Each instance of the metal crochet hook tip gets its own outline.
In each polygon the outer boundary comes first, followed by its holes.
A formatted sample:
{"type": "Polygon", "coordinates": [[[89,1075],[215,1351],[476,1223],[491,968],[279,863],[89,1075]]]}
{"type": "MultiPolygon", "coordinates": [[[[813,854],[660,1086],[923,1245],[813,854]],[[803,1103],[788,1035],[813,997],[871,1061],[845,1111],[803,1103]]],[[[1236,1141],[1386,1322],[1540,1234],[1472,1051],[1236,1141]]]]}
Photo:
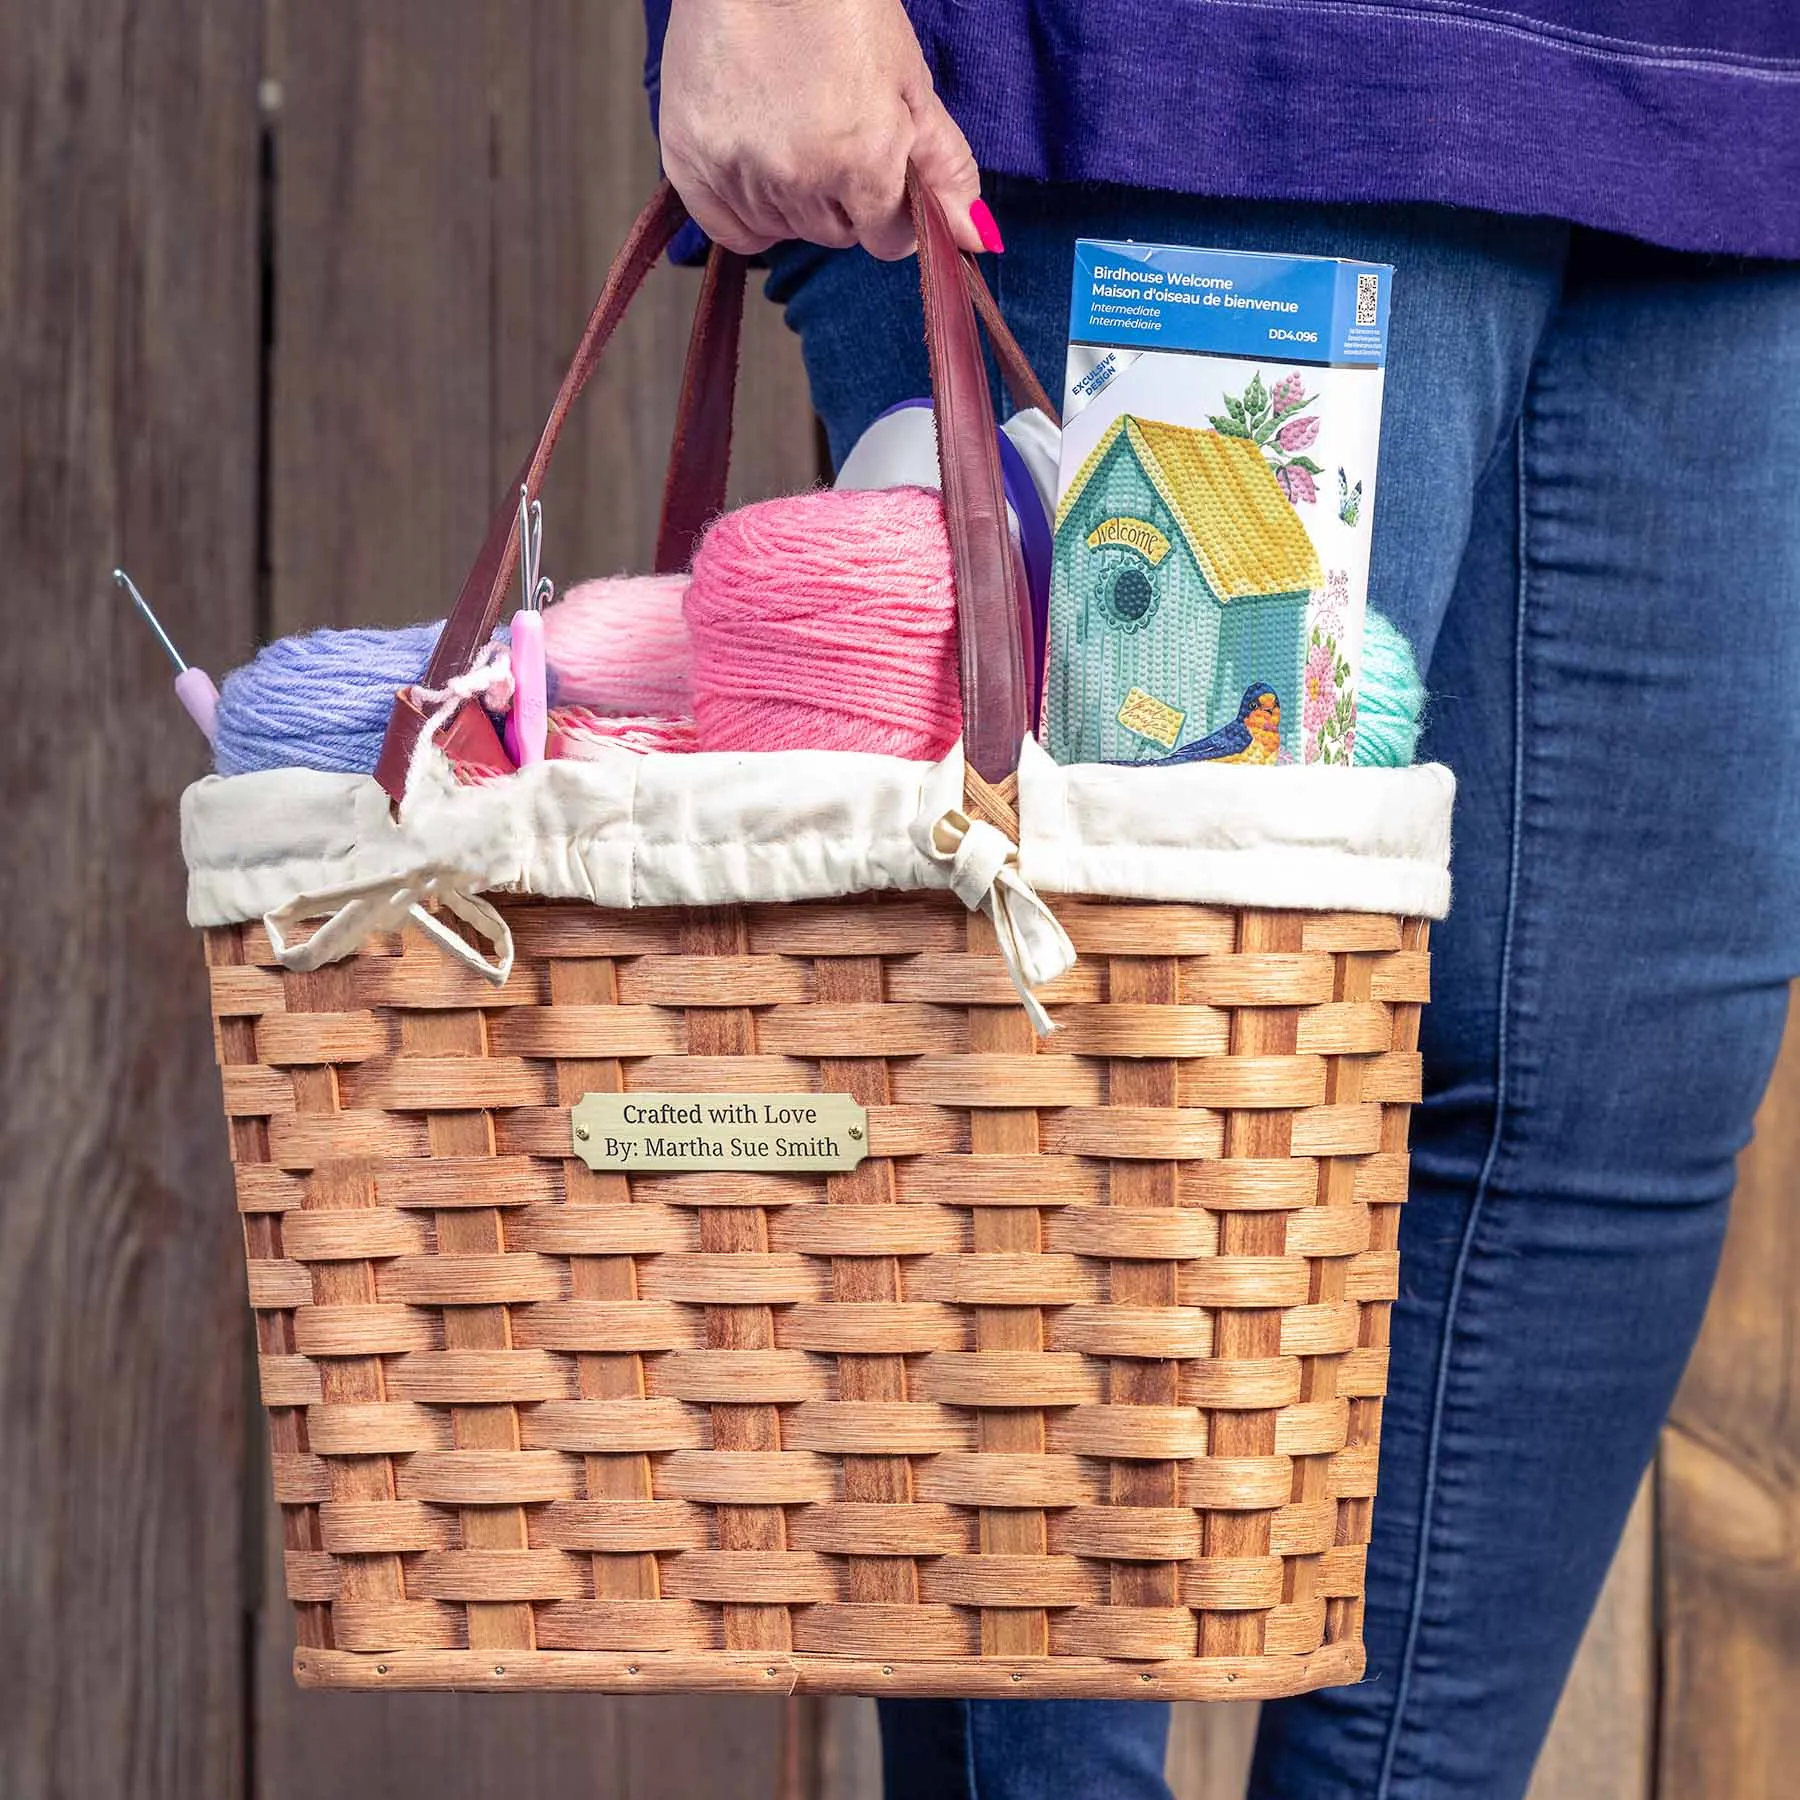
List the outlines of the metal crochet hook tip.
{"type": "Polygon", "coordinates": [[[538,613],[554,596],[554,584],[540,573],[543,515],[541,501],[531,498],[527,487],[522,484],[520,490],[518,525],[522,595],[521,610],[538,613]]]}
{"type": "Polygon", "coordinates": [[[128,592],[135,606],[149,624],[179,673],[185,674],[189,667],[176,648],[168,634],[131,578],[122,568],[115,568],[112,573],[116,583],[128,592]]]}
{"type": "Polygon", "coordinates": [[[136,607],[150,625],[176,668],[174,691],[180,703],[209,742],[216,741],[221,696],[211,678],[204,670],[190,667],[182,657],[135,584],[123,569],[115,568],[113,573],[116,583],[127,591],[136,607]]]}

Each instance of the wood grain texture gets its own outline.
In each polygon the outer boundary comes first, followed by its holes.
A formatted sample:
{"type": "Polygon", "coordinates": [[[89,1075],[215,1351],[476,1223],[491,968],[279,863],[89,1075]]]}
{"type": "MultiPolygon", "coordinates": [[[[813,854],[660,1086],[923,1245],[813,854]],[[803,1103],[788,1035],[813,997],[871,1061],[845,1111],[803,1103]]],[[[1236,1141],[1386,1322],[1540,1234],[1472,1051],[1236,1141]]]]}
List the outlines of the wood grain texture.
{"type": "Polygon", "coordinates": [[[1800,1701],[1800,1318],[1800,1213],[1795,1204],[1795,1169],[1800,1166],[1800,1007],[1797,1003],[1752,1146],[1744,1153],[1718,1287],[1663,1442],[1660,1481],[1664,1689],[1659,1738],[1657,1800],[1753,1800],[1793,1791],[1793,1728],[1800,1701]]]}
{"type": "MultiPolygon", "coordinates": [[[[441,616],[455,594],[505,483],[534,438],[613,251],[658,174],[639,84],[643,28],[638,8],[557,0],[401,0],[378,8],[276,0],[268,72],[278,84],[271,512],[273,630],[441,616]]],[[[780,1705],[754,1698],[630,1700],[300,1694],[287,1669],[292,1630],[272,1567],[260,1637],[258,1792],[288,1800],[340,1795],[474,1797],[504,1788],[519,1800],[575,1800],[575,1796],[769,1795],[780,1763],[780,1705]]],[[[546,567],[560,581],[648,567],[696,275],[667,267],[656,271],[575,414],[546,492],[546,567]]],[[[738,499],[810,485],[816,478],[814,438],[796,346],[773,309],[752,296],[732,488],[738,499]]],[[[607,1576],[636,1584],[648,1559],[617,1557],[607,1576]]],[[[595,1459],[597,1479],[610,1476],[636,1459],[595,1459]]]]}
{"type": "MultiPolygon", "coordinates": [[[[1180,962],[1171,958],[1111,958],[1107,971],[1108,998],[1128,1004],[1168,1006],[1179,1003],[1180,962]]],[[[1178,1064],[1160,1058],[1119,1058],[1108,1064],[1108,1098],[1116,1104],[1166,1107],[1178,1104],[1178,1064]]],[[[1108,1200],[1112,1206],[1173,1208],[1178,1205],[1178,1163],[1122,1160],[1108,1165],[1108,1200]]],[[[1113,1403],[1171,1407],[1179,1404],[1180,1363],[1121,1358],[1109,1363],[1108,1395],[1113,1403]]],[[[1179,1464],[1175,1460],[1114,1462],[1109,1473],[1109,1501],[1120,1506],[1176,1507],[1180,1502],[1179,1464]]],[[[1109,1264],[1108,1299],[1129,1307],[1179,1304],[1179,1269],[1175,1263],[1120,1260],[1109,1264]]],[[[1109,1579],[1112,1602],[1130,1606],[1172,1608],[1180,1605],[1180,1570],[1175,1562],[1114,1563],[1109,1579]]]]}
{"type": "MultiPolygon", "coordinates": [[[[640,90],[642,20],[636,8],[553,0],[404,0],[376,9],[322,0],[282,9],[275,74],[280,82],[277,335],[273,373],[273,548],[276,629],[440,617],[456,594],[506,483],[535,438],[615,247],[658,176],[640,90]]],[[[698,272],[664,266],[652,275],[573,416],[546,488],[546,569],[559,582],[648,568],[698,272]]],[[[807,487],[817,479],[815,444],[797,346],[772,307],[751,297],[731,492],[736,500],[807,487]]]]}
{"type": "Polygon", "coordinates": [[[311,1692],[295,1696],[286,1663],[270,1660],[260,1683],[259,1794],[295,1800],[552,1800],[713,1800],[771,1800],[777,1788],[779,1702],[751,1696],[604,1698],[583,1695],[411,1694],[389,1696],[311,1692]]]}
{"type": "Polygon", "coordinates": [[[881,1800],[881,1755],[877,1708],[873,1699],[832,1695],[821,1702],[819,1717],[818,1785],[813,1800],[881,1800]]]}
{"type": "Polygon", "coordinates": [[[97,1],[0,8],[0,561],[5,572],[11,672],[0,731],[7,785],[0,1108],[0,1789],[23,1800],[233,1800],[242,1790],[243,1277],[204,1006],[200,945],[185,923],[174,819],[180,789],[204,768],[204,749],[169,694],[169,665],[108,580],[114,562],[128,564],[189,652],[216,667],[241,655],[252,638],[256,416],[256,8],[190,0],[144,9],[97,1]]]}
{"type": "Polygon", "coordinates": [[[1652,1800],[1657,1643],[1654,1611],[1655,1521],[1654,1481],[1647,1477],[1632,1511],[1597,1606],[1586,1631],[1531,1784],[1527,1800],[1652,1800]]]}
{"type": "Polygon", "coordinates": [[[1241,1800],[1246,1789],[1260,1708],[1252,1703],[1186,1704],[1175,1706],[1166,1772],[1175,1800],[1241,1800]]]}
{"type": "MultiPolygon", "coordinates": [[[[975,1210],[970,1239],[975,1253],[1034,1255],[1042,1250],[1042,1214],[1037,1208],[988,1206],[975,1210]]],[[[1039,1657],[1048,1651],[1048,1613],[1034,1609],[984,1608],[980,1616],[980,1651],[983,1656],[1039,1657]]],[[[980,1512],[979,1547],[983,1556],[1045,1556],[1047,1549],[1046,1514],[1040,1509],[986,1507],[980,1512]]],[[[1037,1351],[1044,1347],[1042,1310],[1020,1306],[987,1306],[975,1310],[975,1344],[977,1351],[1037,1351]]],[[[1034,1110],[993,1108],[970,1116],[970,1148],[977,1154],[1033,1154],[1039,1147],[1039,1118],[1034,1110]]],[[[1039,1455],[1047,1448],[1043,1410],[983,1408],[976,1422],[977,1442],[983,1452],[1039,1455]]],[[[1037,1041],[1023,1011],[972,1007],[967,1024],[970,1051],[1026,1057],[1035,1054],[1037,1041]]],[[[967,920],[967,948],[990,953],[995,942],[988,918],[976,912],[967,920]]]]}
{"type": "MultiPolygon", "coordinates": [[[[647,1455],[592,1455],[587,1462],[587,1491],[590,1498],[648,1502],[653,1496],[651,1467],[647,1455]]],[[[577,1363],[580,1392],[585,1399],[637,1398],[645,1393],[644,1358],[628,1354],[582,1354],[577,1363]]],[[[612,958],[556,964],[550,979],[550,998],[557,1004],[617,1004],[617,967],[612,958]]],[[[596,1598],[654,1598],[658,1592],[658,1564],[654,1553],[595,1555],[593,1573],[596,1598]]],[[[637,1261],[628,1255],[571,1258],[571,1289],[577,1297],[595,1300],[629,1300],[637,1295],[637,1261]]],[[[571,1105],[587,1092],[622,1092],[625,1074],[618,1059],[561,1060],[556,1071],[558,1101],[571,1105]]],[[[625,1183],[615,1174],[597,1172],[573,1160],[563,1165],[565,1205],[588,1206],[622,1203],[625,1183]]]]}
{"type": "MultiPolygon", "coordinates": [[[[1230,1049],[1233,1056],[1292,1055],[1296,1046],[1299,1013],[1296,1008],[1267,1006],[1234,1010],[1231,1018],[1230,1049]]],[[[1214,1353],[1221,1358],[1265,1358],[1281,1353],[1281,1317],[1278,1311],[1229,1310],[1218,1315],[1214,1353]]],[[[1287,1156],[1293,1139],[1292,1114],[1282,1110],[1229,1114],[1224,1148],[1226,1157],[1265,1158],[1287,1156]]],[[[1210,1430],[1210,1454],[1221,1457],[1256,1457],[1275,1451],[1275,1413],[1233,1410],[1213,1413],[1210,1430]]],[[[1199,1619],[1200,1655],[1256,1655],[1263,1649],[1266,1615],[1253,1612],[1204,1612],[1199,1619]]],[[[1287,1221],[1282,1213],[1241,1212],[1224,1215],[1219,1228],[1219,1254],[1280,1255],[1284,1247],[1287,1221]]],[[[1209,1514],[1203,1539],[1207,1555],[1266,1556],[1270,1543],[1270,1516],[1266,1513],[1209,1514]]],[[[1301,914],[1249,913],[1241,915],[1239,951],[1289,953],[1302,949],[1304,922],[1301,914]]]]}

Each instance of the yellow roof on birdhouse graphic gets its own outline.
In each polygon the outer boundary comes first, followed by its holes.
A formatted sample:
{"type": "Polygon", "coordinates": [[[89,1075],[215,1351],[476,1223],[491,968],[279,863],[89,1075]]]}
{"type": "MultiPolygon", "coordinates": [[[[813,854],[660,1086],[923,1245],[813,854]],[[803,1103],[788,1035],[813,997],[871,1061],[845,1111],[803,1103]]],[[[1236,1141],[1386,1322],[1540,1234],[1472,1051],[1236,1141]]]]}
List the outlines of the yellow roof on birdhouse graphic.
{"type": "Polygon", "coordinates": [[[1123,431],[1142,469],[1174,517],[1210,586],[1221,601],[1314,589],[1323,584],[1323,574],[1313,542],[1257,444],[1220,433],[1122,414],[1112,422],[1080,467],[1057,508],[1060,525],[1123,431]]]}

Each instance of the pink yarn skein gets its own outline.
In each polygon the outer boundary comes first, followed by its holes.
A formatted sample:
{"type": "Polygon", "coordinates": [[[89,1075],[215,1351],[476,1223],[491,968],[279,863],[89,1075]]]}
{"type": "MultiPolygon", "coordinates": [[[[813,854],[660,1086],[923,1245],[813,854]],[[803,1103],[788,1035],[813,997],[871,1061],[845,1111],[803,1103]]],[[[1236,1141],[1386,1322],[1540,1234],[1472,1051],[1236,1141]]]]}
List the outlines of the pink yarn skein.
{"type": "Polygon", "coordinates": [[[697,550],[683,609],[691,642],[693,711],[701,750],[830,749],[935,759],[947,752],[962,730],[953,572],[940,495],[916,487],[873,491],[822,491],[745,506],[714,521],[697,550]]]}
{"type": "Polygon", "coordinates": [[[594,579],[577,585],[543,611],[546,662],[554,675],[554,700],[559,705],[580,705],[607,715],[638,717],[678,717],[689,713],[689,641],[681,610],[687,575],[594,579]]]}

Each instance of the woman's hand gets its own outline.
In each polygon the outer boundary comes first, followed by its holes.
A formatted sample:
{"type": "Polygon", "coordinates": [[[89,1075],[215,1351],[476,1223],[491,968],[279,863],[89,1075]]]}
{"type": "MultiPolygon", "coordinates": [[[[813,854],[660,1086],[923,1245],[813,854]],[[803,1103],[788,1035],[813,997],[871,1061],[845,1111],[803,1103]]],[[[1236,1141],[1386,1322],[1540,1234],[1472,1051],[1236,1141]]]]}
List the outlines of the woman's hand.
{"type": "Polygon", "coordinates": [[[660,132],[664,169],[695,220],[716,243],[746,254],[791,237],[837,248],[859,243],[879,258],[892,259],[911,253],[915,238],[903,198],[908,160],[941,201],[959,243],[970,251],[1003,247],[980,197],[977,169],[966,139],[939,101],[901,0],[673,0],[662,60],[660,132]]]}

